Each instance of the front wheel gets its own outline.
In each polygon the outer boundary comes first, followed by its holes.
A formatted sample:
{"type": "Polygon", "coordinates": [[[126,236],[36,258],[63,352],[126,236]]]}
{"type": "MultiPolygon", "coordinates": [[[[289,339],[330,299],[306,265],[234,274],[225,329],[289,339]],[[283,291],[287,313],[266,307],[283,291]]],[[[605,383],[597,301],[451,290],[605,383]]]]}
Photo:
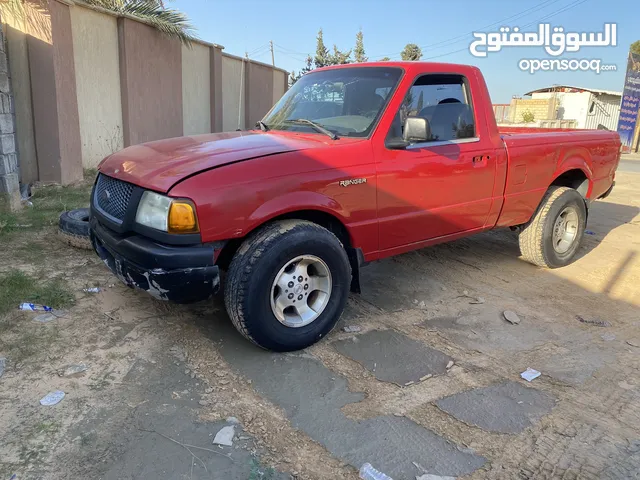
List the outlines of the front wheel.
{"type": "Polygon", "coordinates": [[[276,351],[289,351],[302,349],[315,343],[328,334],[338,321],[347,301],[351,276],[350,264],[342,244],[331,232],[314,223],[298,220],[283,220],[267,225],[248,238],[237,251],[231,263],[225,285],[225,303],[227,311],[234,325],[242,335],[261,347],[276,351]]]}
{"type": "Polygon", "coordinates": [[[549,268],[556,268],[564,266],[572,262],[579,247],[586,227],[587,212],[584,199],[576,190],[566,187],[551,187],[546,193],[537,211],[533,217],[525,226],[519,236],[519,242],[521,253],[525,260],[536,265],[549,268]]]}

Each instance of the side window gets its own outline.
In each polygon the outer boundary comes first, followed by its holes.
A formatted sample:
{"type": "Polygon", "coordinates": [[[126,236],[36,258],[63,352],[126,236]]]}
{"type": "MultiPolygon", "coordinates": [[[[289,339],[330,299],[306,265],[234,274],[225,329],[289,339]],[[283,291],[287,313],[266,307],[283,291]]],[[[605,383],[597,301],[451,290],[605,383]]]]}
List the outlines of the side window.
{"type": "Polygon", "coordinates": [[[388,138],[402,138],[402,128],[407,117],[423,117],[430,123],[432,137],[430,141],[449,141],[476,137],[472,102],[466,79],[459,75],[430,74],[419,77],[408,92],[394,121],[388,138]]]}

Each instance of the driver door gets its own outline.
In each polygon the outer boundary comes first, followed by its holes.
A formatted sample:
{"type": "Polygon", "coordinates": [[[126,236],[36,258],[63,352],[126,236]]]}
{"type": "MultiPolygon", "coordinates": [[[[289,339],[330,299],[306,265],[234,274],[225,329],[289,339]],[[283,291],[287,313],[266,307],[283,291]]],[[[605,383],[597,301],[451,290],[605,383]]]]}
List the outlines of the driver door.
{"type": "Polygon", "coordinates": [[[387,138],[402,137],[402,126],[407,116],[418,116],[428,119],[433,137],[428,141],[411,145],[403,149],[385,148],[377,162],[378,174],[377,196],[380,239],[380,249],[385,250],[462,232],[472,231],[483,227],[490,211],[496,164],[495,148],[489,138],[482,138],[477,134],[471,94],[467,80],[460,75],[427,74],[420,77],[415,81],[396,116],[387,138]]]}

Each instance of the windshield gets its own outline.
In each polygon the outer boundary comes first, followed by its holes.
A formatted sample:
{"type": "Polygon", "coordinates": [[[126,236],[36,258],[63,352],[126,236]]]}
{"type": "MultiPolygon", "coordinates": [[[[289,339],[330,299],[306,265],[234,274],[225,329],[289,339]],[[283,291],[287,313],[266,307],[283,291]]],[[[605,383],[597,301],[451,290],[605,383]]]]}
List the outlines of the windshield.
{"type": "Polygon", "coordinates": [[[310,73],[301,77],[262,120],[270,130],[287,130],[309,132],[318,132],[318,125],[340,136],[365,137],[369,135],[400,78],[403,70],[393,67],[351,67],[310,73]],[[307,120],[316,124],[316,128],[308,123],[299,120],[307,120]]]}

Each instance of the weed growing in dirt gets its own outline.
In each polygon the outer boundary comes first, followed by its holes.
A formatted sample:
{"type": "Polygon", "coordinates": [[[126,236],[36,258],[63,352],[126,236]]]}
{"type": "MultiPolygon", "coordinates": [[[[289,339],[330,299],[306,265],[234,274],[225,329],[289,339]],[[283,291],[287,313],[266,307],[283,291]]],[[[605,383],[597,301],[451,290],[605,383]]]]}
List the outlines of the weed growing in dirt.
{"type": "Polygon", "coordinates": [[[37,241],[28,241],[17,246],[14,252],[14,254],[16,257],[26,261],[38,259],[43,253],[45,249],[45,245],[37,241]]]}
{"type": "Polygon", "coordinates": [[[34,356],[41,353],[50,351],[52,347],[60,338],[60,333],[57,326],[52,326],[52,328],[41,329],[35,328],[27,328],[26,330],[14,329],[13,334],[4,336],[0,343],[0,348],[7,352],[13,363],[17,365],[34,356]]]}
{"type": "Polygon", "coordinates": [[[103,390],[111,385],[111,382],[115,379],[112,372],[107,372],[102,375],[95,375],[90,377],[91,383],[88,384],[89,389],[95,391],[99,391],[103,390]]]}
{"type": "Polygon", "coordinates": [[[60,423],[53,421],[43,421],[32,426],[25,436],[21,445],[19,455],[20,459],[20,463],[24,466],[41,462],[42,456],[46,454],[51,445],[46,441],[46,437],[51,436],[60,430],[60,423]]]}
{"type": "Polygon", "coordinates": [[[255,458],[251,458],[250,469],[251,467],[250,474],[247,480],[271,480],[275,479],[275,470],[271,467],[266,467],[262,466],[260,462],[255,458]]]}
{"type": "Polygon", "coordinates": [[[60,428],[60,423],[55,421],[44,421],[35,425],[34,430],[37,433],[53,433],[57,432],[60,428]]]}
{"type": "Polygon", "coordinates": [[[81,184],[63,187],[59,186],[43,186],[35,188],[31,200],[33,207],[25,207],[17,212],[8,212],[0,207],[0,244],[8,241],[12,235],[20,232],[27,233],[49,226],[57,225],[59,216],[63,211],[84,207],[88,207],[93,178],[95,178],[95,172],[88,170],[85,174],[85,179],[81,184]]]}
{"type": "Polygon", "coordinates": [[[11,270],[4,274],[0,274],[0,316],[11,310],[15,310],[21,302],[26,302],[37,303],[57,308],[62,308],[70,305],[74,302],[74,298],[66,282],[61,279],[55,279],[44,282],[40,282],[36,279],[18,270],[11,270]]]}

